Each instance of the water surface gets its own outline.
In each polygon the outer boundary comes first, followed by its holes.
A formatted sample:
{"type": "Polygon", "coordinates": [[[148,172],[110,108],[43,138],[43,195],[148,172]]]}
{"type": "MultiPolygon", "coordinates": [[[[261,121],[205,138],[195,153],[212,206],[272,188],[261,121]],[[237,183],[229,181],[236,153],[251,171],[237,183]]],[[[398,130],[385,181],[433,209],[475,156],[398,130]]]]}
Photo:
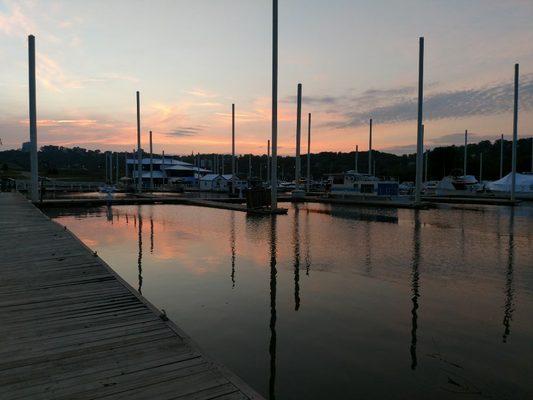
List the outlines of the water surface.
{"type": "Polygon", "coordinates": [[[291,205],[287,216],[251,217],[239,212],[179,205],[120,206],[109,208],[50,210],[48,214],[73,231],[135,288],[162,309],[210,355],[219,360],[267,398],[294,399],[362,398],[367,399],[520,399],[533,398],[533,207],[448,207],[431,211],[384,210],[313,204],[291,205]]]}

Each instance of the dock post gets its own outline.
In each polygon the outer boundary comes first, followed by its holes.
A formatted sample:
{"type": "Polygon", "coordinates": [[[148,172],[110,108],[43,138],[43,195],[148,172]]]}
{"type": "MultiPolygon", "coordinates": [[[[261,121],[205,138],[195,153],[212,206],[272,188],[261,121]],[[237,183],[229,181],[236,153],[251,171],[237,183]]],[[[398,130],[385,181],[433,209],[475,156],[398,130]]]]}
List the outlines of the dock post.
{"type": "Polygon", "coordinates": [[[232,104],[232,180],[231,178],[232,186],[232,193],[234,196],[235,192],[235,176],[236,172],[235,157],[235,104],[232,104]]]}
{"type": "Polygon", "coordinates": [[[468,134],[468,130],[465,130],[464,139],[464,161],[463,170],[463,174],[466,178],[467,172],[467,148],[468,134]]]}
{"type": "Polygon", "coordinates": [[[119,152],[116,152],[116,184],[120,183],[119,182],[119,152]]]}
{"type": "MultiPolygon", "coordinates": [[[[501,137],[500,150],[500,180],[503,176],[503,158],[504,140],[504,136],[502,133],[501,137]]],[[[532,162],[533,164],[533,161],[532,162]]],[[[532,171],[533,173],[533,170],[532,171]]]]}
{"type": "Polygon", "coordinates": [[[371,175],[372,175],[372,130],[373,122],[372,117],[369,122],[369,143],[368,162],[368,174],[371,175]]]}
{"type": "Polygon", "coordinates": [[[306,184],[306,190],[308,193],[310,189],[311,169],[311,151],[310,153],[311,147],[311,120],[312,116],[311,113],[308,113],[308,131],[307,152],[307,163],[306,184]]]}
{"type": "Polygon", "coordinates": [[[418,203],[421,201],[422,180],[423,156],[423,137],[424,133],[423,122],[423,85],[424,63],[424,37],[419,37],[419,70],[418,93],[418,118],[417,141],[416,175],[415,202],[418,203]]]}
{"type": "Polygon", "coordinates": [[[273,0],[273,33],[272,40],[273,38],[272,47],[272,150],[271,173],[271,208],[276,210],[277,206],[277,122],[278,112],[277,108],[278,96],[278,0],[273,0]]]}
{"type": "Polygon", "coordinates": [[[154,187],[153,178],[153,147],[152,136],[152,132],[150,129],[149,134],[149,140],[150,160],[150,188],[153,192],[154,187]]]}
{"type": "Polygon", "coordinates": [[[125,177],[127,178],[129,177],[128,166],[128,152],[125,152],[125,177]]]}
{"type": "Polygon", "coordinates": [[[358,145],[356,145],[355,156],[355,170],[354,168],[356,175],[358,172],[358,145]]]}
{"type": "Polygon", "coordinates": [[[301,168],[300,150],[301,144],[301,113],[302,91],[302,85],[300,82],[297,87],[297,109],[296,132],[296,143],[295,166],[295,190],[300,190],[301,168]]]}
{"type": "Polygon", "coordinates": [[[30,196],[32,202],[36,202],[39,200],[38,163],[37,128],[36,105],[36,95],[35,60],[35,37],[29,34],[28,39],[29,83],[29,116],[30,150],[31,187],[30,196]]]}
{"type": "Polygon", "coordinates": [[[141,143],[141,139],[140,116],[140,94],[138,90],[136,93],[136,101],[137,123],[137,174],[138,172],[137,181],[137,191],[142,193],[142,164],[141,143]]]}
{"type": "Polygon", "coordinates": [[[518,103],[519,81],[519,64],[515,64],[514,79],[514,98],[513,121],[513,131],[512,154],[512,169],[511,192],[511,200],[515,201],[516,178],[517,150],[517,140],[518,118],[518,103]]]}

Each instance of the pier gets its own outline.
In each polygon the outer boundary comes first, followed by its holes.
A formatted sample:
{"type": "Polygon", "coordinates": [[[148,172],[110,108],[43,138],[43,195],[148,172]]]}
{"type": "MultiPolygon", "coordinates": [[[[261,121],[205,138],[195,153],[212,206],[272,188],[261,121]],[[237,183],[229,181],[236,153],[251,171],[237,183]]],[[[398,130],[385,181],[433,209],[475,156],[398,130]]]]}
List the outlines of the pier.
{"type": "Polygon", "coordinates": [[[161,311],[149,302],[122,279],[100,258],[64,227],[50,220],[20,194],[12,193],[0,193],[0,312],[1,316],[0,379],[3,399],[123,399],[258,399],[262,398],[231,372],[207,357],[190,338],[161,311]]]}

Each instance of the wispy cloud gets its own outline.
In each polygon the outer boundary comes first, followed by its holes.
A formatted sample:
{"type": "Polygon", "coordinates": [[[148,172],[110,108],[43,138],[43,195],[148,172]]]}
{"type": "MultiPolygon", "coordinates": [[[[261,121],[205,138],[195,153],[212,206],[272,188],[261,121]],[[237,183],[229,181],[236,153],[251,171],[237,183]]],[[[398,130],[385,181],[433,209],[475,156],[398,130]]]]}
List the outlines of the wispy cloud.
{"type": "MultiPolygon", "coordinates": [[[[415,88],[409,87],[381,90],[369,90],[359,95],[353,96],[344,95],[340,96],[306,97],[305,101],[310,104],[326,105],[325,113],[337,113],[341,118],[325,123],[325,126],[340,128],[350,128],[362,126],[367,123],[371,116],[377,123],[397,123],[415,120],[417,116],[417,101],[415,88]]],[[[449,91],[433,92],[427,95],[424,101],[425,117],[430,120],[439,119],[492,115],[511,111],[513,106],[513,87],[512,82],[501,82],[483,87],[449,91]]],[[[520,97],[520,107],[524,110],[533,110],[533,74],[521,76],[520,97]]]]}
{"type": "Polygon", "coordinates": [[[187,127],[182,127],[176,128],[169,132],[168,132],[164,134],[168,136],[179,137],[188,137],[197,135],[200,132],[204,130],[204,126],[189,126],[187,127]]]}

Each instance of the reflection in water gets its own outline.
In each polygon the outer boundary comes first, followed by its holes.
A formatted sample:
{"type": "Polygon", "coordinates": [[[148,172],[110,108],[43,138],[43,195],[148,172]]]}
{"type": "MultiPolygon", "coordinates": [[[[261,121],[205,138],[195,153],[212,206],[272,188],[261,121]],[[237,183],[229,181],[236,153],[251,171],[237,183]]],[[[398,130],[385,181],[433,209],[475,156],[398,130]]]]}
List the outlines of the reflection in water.
{"type": "Polygon", "coordinates": [[[310,267],[311,263],[310,248],[310,237],[309,216],[310,218],[309,210],[306,211],[308,211],[305,216],[305,250],[305,263],[306,275],[309,276],[310,267]]]}
{"type": "MultiPolygon", "coordinates": [[[[141,210],[139,206],[138,208],[138,235],[138,291],[141,295],[142,293],[142,285],[143,281],[142,274],[142,219],[141,210]]],[[[135,216],[134,214],[134,221],[136,221],[135,216]]]]}
{"type": "Polygon", "coordinates": [[[515,306],[514,301],[514,285],[513,281],[514,269],[514,245],[515,247],[514,238],[514,207],[511,207],[511,212],[509,222],[509,241],[508,256],[505,291],[506,299],[504,309],[504,316],[503,321],[504,329],[504,333],[502,337],[503,343],[507,343],[507,339],[510,334],[510,323],[512,320],[515,306]]]}
{"type": "Polygon", "coordinates": [[[300,306],[299,283],[300,257],[299,217],[299,209],[296,203],[294,213],[294,224],[293,237],[294,259],[294,301],[295,305],[294,308],[297,312],[300,306]]]}
{"type": "Polygon", "coordinates": [[[270,256],[270,313],[271,311],[270,320],[270,333],[271,333],[269,346],[270,362],[269,396],[271,400],[275,400],[276,359],[276,294],[277,277],[276,260],[277,253],[276,224],[277,218],[274,214],[271,218],[270,256]]]}
{"type": "Polygon", "coordinates": [[[109,222],[113,223],[113,216],[112,207],[109,205],[107,205],[106,210],[106,217],[109,222]]]}
{"type": "Polygon", "coordinates": [[[153,254],[154,248],[154,224],[153,217],[151,214],[150,219],[150,253],[153,254]]]}
{"type": "Polygon", "coordinates": [[[235,287],[235,271],[236,249],[236,243],[235,220],[235,212],[231,210],[230,215],[230,222],[231,220],[230,229],[230,235],[231,257],[231,277],[232,287],[235,287]]]}
{"type": "Polygon", "coordinates": [[[411,344],[410,348],[411,360],[411,369],[415,370],[417,366],[417,356],[416,352],[417,336],[417,328],[418,326],[417,321],[418,317],[417,312],[419,306],[418,303],[418,298],[420,297],[419,290],[419,274],[420,252],[420,221],[419,210],[414,210],[414,228],[413,245],[412,268],[412,307],[411,312],[412,316],[411,337],[411,344]]]}

